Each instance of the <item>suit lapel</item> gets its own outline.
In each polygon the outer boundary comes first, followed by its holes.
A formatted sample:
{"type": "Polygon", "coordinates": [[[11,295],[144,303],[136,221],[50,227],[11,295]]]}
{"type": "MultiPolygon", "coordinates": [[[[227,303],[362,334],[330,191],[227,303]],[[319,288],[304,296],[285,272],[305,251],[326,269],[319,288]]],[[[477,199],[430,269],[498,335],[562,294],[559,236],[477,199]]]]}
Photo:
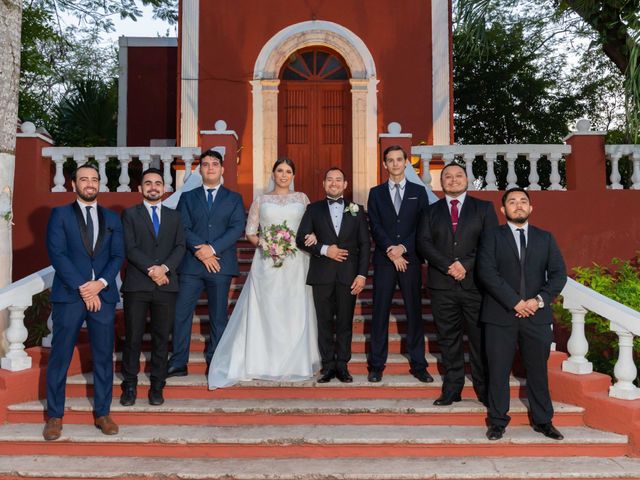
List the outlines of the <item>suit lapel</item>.
{"type": "Polygon", "coordinates": [[[467,195],[461,209],[456,230],[456,235],[460,234],[461,231],[465,229],[467,223],[475,216],[476,212],[475,205],[472,198],[468,195],[467,195]]]}
{"type": "Polygon", "coordinates": [[[349,227],[353,224],[353,215],[348,211],[344,211],[351,202],[345,199],[342,216],[342,220],[340,230],[338,237],[340,240],[346,237],[348,233],[350,233],[349,227]]]}
{"type": "Polygon", "coordinates": [[[209,211],[208,204],[205,192],[204,187],[200,186],[202,187],[198,187],[197,193],[196,195],[202,206],[204,210],[208,214],[209,211]]]}
{"type": "Polygon", "coordinates": [[[327,227],[332,234],[335,239],[339,238],[335,231],[331,216],[331,213],[329,208],[328,201],[325,200],[320,202],[322,202],[321,209],[322,214],[321,215],[325,220],[327,224],[327,227]]]}
{"type": "Polygon", "coordinates": [[[99,228],[98,235],[93,253],[94,254],[99,251],[104,241],[106,234],[106,228],[104,214],[102,207],[98,206],[98,210],[99,228]]]}
{"type": "MultiPolygon", "coordinates": [[[[210,210],[209,211],[209,215],[216,211],[216,208],[220,208],[219,207],[224,201],[228,193],[228,190],[221,185],[220,184],[217,188],[217,192],[212,206],[210,210]]],[[[207,203],[207,207],[208,209],[208,205],[207,203]]]]}
{"type": "Polygon", "coordinates": [[[509,245],[519,265],[520,259],[517,246],[515,242],[514,236],[511,229],[508,225],[502,225],[501,230],[502,234],[509,245]]]}
{"type": "Polygon", "coordinates": [[[446,199],[444,198],[440,200],[439,199],[439,203],[435,204],[436,212],[436,217],[439,222],[446,224],[452,238],[454,236],[453,227],[451,217],[446,199]]]}
{"type": "Polygon", "coordinates": [[[86,222],[80,207],[77,202],[73,202],[72,206],[77,222],[81,236],[83,244],[88,254],[92,257],[93,251],[87,233],[86,222]]]}
{"type": "MultiPolygon", "coordinates": [[[[155,238],[155,231],[149,214],[147,209],[144,204],[139,204],[137,207],[137,212],[140,219],[147,227],[152,238],[155,238]]],[[[162,229],[162,221],[159,228],[162,229]]]]}

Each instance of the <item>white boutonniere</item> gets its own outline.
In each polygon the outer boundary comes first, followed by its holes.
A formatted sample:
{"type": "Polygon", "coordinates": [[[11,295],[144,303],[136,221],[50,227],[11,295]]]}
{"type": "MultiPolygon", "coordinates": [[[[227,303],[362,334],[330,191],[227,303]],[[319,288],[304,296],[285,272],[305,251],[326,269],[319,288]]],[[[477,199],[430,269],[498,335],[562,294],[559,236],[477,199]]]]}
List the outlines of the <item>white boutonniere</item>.
{"type": "Polygon", "coordinates": [[[352,216],[356,216],[359,211],[359,206],[356,204],[352,202],[350,202],[349,205],[346,206],[344,212],[345,213],[349,212],[352,216]]]}

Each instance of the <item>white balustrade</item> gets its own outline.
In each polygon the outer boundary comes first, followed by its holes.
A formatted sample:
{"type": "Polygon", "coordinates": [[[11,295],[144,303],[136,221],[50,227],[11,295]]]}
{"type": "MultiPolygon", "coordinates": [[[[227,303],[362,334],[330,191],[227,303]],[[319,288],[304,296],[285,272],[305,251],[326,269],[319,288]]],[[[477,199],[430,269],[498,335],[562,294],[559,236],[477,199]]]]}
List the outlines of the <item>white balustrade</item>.
{"type": "Polygon", "coordinates": [[[611,163],[610,186],[611,189],[621,189],[625,187],[621,184],[622,178],[619,166],[619,162],[622,157],[628,157],[631,162],[632,168],[631,176],[629,179],[631,184],[629,188],[635,190],[640,190],[640,145],[626,144],[619,145],[605,145],[605,156],[610,159],[611,163]]]}
{"type": "Polygon", "coordinates": [[[132,160],[136,158],[140,161],[144,170],[150,167],[154,157],[161,159],[166,191],[170,192],[174,191],[171,168],[172,162],[177,158],[181,158],[188,167],[187,171],[190,175],[192,162],[200,153],[200,147],[47,147],[42,149],[42,157],[50,157],[55,165],[55,174],[53,180],[52,192],[66,192],[63,165],[66,160],[71,158],[75,160],[78,165],[83,165],[93,158],[98,164],[98,168],[101,176],[100,191],[108,191],[107,186],[106,164],[110,158],[116,158],[120,164],[120,170],[118,192],[131,192],[130,179],[128,169],[132,160]]]}
{"type": "Polygon", "coordinates": [[[585,332],[585,317],[587,310],[578,306],[571,306],[571,303],[565,297],[563,306],[569,310],[572,316],[571,329],[571,334],[567,344],[567,349],[569,354],[569,358],[563,362],[562,369],[564,371],[576,374],[588,374],[593,372],[593,364],[586,359],[589,347],[585,332]]]}
{"type": "Polygon", "coordinates": [[[622,327],[616,325],[612,330],[615,328],[619,341],[619,354],[614,369],[614,376],[616,380],[609,390],[609,396],[620,399],[633,400],[640,398],[640,388],[636,387],[633,383],[637,378],[637,368],[634,362],[633,355],[633,351],[634,335],[622,327]]]}
{"type": "MultiPolygon", "coordinates": [[[[559,163],[562,157],[571,153],[571,146],[566,144],[509,144],[507,145],[425,145],[413,146],[411,150],[412,155],[420,155],[426,172],[431,161],[435,158],[442,158],[446,166],[456,156],[463,157],[469,181],[470,189],[474,189],[473,183],[475,179],[472,168],[473,160],[480,157],[485,161],[487,166],[486,183],[484,190],[494,191],[498,189],[495,171],[495,163],[499,156],[507,162],[507,189],[517,186],[517,177],[515,167],[516,160],[520,156],[525,158],[530,164],[529,189],[534,190],[540,190],[538,164],[541,157],[546,157],[551,163],[550,185],[549,190],[563,190],[559,170],[559,163]]],[[[429,175],[429,184],[431,179],[429,175]]]]}

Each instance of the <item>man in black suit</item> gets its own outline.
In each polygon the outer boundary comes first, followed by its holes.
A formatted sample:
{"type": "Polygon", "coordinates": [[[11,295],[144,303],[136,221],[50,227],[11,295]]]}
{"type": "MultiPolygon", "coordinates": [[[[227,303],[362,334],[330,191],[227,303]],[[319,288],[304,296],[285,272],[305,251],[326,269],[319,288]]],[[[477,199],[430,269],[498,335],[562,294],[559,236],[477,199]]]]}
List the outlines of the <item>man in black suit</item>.
{"type": "Polygon", "coordinates": [[[416,253],[416,233],[418,222],[428,203],[426,191],[423,187],[407,181],[404,171],[407,165],[407,153],[399,146],[395,145],[387,148],[383,154],[383,167],[389,172],[389,180],[371,189],[368,201],[368,212],[372,236],[376,246],[373,258],[374,269],[373,288],[373,310],[369,353],[368,358],[369,382],[380,382],[388,354],[388,325],[392,299],[396,284],[399,284],[403,296],[407,320],[406,349],[410,359],[410,371],[419,381],[427,383],[433,382],[433,377],[426,371],[424,324],[421,312],[421,268],[422,260],[416,253]]]}
{"type": "Polygon", "coordinates": [[[534,430],[559,441],[564,437],[552,424],[553,408],[549,392],[547,374],[547,362],[553,337],[551,328],[552,318],[551,302],[561,291],[567,281],[565,265],[560,251],[551,233],[527,224],[532,208],[528,193],[523,188],[512,188],[503,194],[501,210],[507,220],[507,224],[490,230],[483,235],[477,256],[478,277],[485,289],[480,320],[485,324],[485,338],[489,372],[488,407],[488,440],[497,440],[501,438],[510,419],[508,415],[510,399],[509,376],[517,343],[527,375],[527,395],[534,430]]]}
{"type": "Polygon", "coordinates": [[[356,297],[364,288],[369,264],[370,242],[367,223],[362,206],[344,200],[343,195],[347,185],[343,171],[337,167],[332,167],[326,172],[323,184],[328,198],[309,205],[301,221],[297,234],[297,245],[312,255],[306,283],[312,286],[318,325],[318,341],[322,362],[322,370],[318,383],[326,383],[336,376],[340,382],[353,382],[347,366],[351,356],[352,324],[356,297]],[[316,236],[317,243],[311,246],[305,246],[305,238],[312,233],[316,236]]]}
{"type": "Polygon", "coordinates": [[[480,401],[486,403],[485,361],[483,352],[479,316],[482,297],[476,283],[474,271],[477,248],[482,232],[499,224],[492,203],[475,198],[467,194],[468,181],[465,169],[455,163],[450,163],[441,172],[440,178],[445,197],[427,208],[421,219],[417,235],[417,249],[428,262],[427,285],[430,291],[431,302],[445,374],[443,380],[442,392],[434,405],[450,405],[461,400],[461,393],[465,383],[463,336],[465,329],[469,340],[471,367],[474,388],[480,401]]]}
{"type": "Polygon", "coordinates": [[[142,339],[145,329],[147,314],[151,313],[150,327],[152,340],[150,377],[151,385],[148,396],[150,405],[161,405],[164,401],[162,392],[165,384],[167,368],[169,335],[173,325],[178,284],[177,270],[185,252],[185,236],[179,212],[163,206],[161,200],[165,191],[162,172],[154,167],[144,171],[139,189],[144,199],[142,203],[126,209],[122,214],[126,255],[128,262],[125,278],[122,286],[126,331],[122,365],[123,382],[120,403],[125,406],[135,405],[137,380],[142,339]]]}

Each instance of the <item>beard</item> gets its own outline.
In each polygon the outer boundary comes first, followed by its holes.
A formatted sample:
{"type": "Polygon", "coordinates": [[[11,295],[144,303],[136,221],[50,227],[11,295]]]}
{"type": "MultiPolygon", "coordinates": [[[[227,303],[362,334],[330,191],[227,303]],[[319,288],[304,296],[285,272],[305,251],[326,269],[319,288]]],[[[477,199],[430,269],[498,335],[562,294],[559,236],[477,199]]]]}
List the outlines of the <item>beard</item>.
{"type": "Polygon", "coordinates": [[[521,211],[521,212],[517,213],[512,216],[508,214],[504,214],[509,222],[516,224],[523,224],[527,222],[529,215],[530,214],[521,211]]]}
{"type": "Polygon", "coordinates": [[[94,202],[96,200],[98,193],[97,191],[94,193],[90,195],[86,194],[82,191],[78,191],[76,192],[79,198],[85,202],[90,203],[94,202]]]}
{"type": "Polygon", "coordinates": [[[143,194],[143,198],[148,201],[153,202],[158,200],[163,196],[157,191],[151,191],[143,194]]]}

